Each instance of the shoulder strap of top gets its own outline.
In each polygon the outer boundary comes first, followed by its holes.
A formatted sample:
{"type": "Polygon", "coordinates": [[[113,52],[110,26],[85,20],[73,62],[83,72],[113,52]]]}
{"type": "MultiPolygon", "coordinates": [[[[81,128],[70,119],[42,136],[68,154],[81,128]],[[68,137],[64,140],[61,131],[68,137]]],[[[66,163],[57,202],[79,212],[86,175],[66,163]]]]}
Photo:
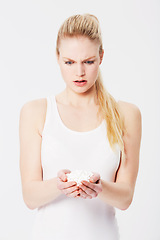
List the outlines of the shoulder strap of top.
{"type": "Polygon", "coordinates": [[[57,128],[57,112],[55,99],[55,95],[53,94],[51,95],[50,95],[46,97],[47,101],[47,106],[45,122],[43,130],[42,135],[46,133],[48,134],[46,135],[50,134],[49,135],[53,133],[54,129],[57,128]]]}
{"type": "Polygon", "coordinates": [[[46,97],[47,103],[46,112],[45,121],[42,133],[42,137],[43,135],[43,133],[44,135],[47,130],[49,124],[49,120],[51,116],[51,101],[50,96],[48,96],[46,97]]]}

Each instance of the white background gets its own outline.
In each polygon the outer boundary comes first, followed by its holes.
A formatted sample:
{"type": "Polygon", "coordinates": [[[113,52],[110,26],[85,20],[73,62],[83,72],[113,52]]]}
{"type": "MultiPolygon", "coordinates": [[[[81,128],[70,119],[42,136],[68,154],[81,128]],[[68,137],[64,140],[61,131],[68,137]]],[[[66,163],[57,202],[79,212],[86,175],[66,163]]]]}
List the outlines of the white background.
{"type": "Polygon", "coordinates": [[[6,0],[0,2],[0,115],[0,164],[1,168],[0,181],[0,240],[28,239],[34,218],[35,210],[29,210],[23,202],[19,166],[19,115],[22,105],[28,101],[61,92],[65,87],[55,56],[55,46],[58,29],[64,20],[71,15],[79,13],[91,13],[96,15],[100,22],[105,53],[101,69],[104,83],[107,89],[115,98],[136,104],[142,112],[142,136],[139,172],[133,201],[130,207],[125,211],[117,210],[117,216],[122,240],[160,240],[160,234],[159,224],[160,220],[160,196],[159,192],[160,186],[159,174],[160,162],[159,154],[160,124],[160,111],[159,107],[160,95],[160,74],[158,67],[160,63],[160,33],[159,29],[160,21],[160,1],[148,0],[128,0],[101,1],[81,0],[77,1],[69,0],[65,1],[43,0],[6,0]]]}

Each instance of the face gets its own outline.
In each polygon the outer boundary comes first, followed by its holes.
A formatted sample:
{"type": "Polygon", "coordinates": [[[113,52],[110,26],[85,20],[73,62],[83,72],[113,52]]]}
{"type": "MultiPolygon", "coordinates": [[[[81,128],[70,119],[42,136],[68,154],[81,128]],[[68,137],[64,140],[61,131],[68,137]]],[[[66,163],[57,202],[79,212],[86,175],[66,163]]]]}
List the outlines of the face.
{"type": "Polygon", "coordinates": [[[102,61],[103,53],[100,57],[99,52],[99,44],[95,42],[93,42],[86,37],[75,37],[71,38],[67,37],[69,38],[62,39],[60,43],[59,51],[60,53],[58,57],[57,55],[58,64],[59,64],[62,76],[66,84],[66,87],[68,87],[77,92],[84,92],[93,87],[97,78],[98,74],[99,66],[102,61]],[[81,80],[85,80],[85,82],[78,83],[74,81],[79,81],[81,80]]]}

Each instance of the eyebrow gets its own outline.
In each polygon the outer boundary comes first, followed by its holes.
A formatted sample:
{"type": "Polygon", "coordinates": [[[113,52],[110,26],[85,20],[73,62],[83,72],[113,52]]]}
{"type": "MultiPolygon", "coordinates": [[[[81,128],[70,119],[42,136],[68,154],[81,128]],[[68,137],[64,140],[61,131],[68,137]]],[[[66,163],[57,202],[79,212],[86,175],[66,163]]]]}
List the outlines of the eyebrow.
{"type": "MultiPolygon", "coordinates": [[[[84,61],[88,60],[97,56],[93,56],[88,58],[87,58],[82,61],[84,61]]],[[[64,58],[69,60],[71,61],[73,61],[75,60],[65,57],[63,57],[64,60],[64,58]]]]}

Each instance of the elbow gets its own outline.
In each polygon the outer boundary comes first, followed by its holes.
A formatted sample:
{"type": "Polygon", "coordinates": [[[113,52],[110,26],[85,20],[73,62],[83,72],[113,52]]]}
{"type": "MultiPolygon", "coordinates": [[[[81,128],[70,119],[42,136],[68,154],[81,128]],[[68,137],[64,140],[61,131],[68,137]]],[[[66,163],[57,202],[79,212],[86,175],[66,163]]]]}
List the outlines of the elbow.
{"type": "Polygon", "coordinates": [[[123,211],[128,209],[131,204],[132,200],[131,202],[127,202],[121,206],[120,210],[124,210],[123,211]]]}
{"type": "Polygon", "coordinates": [[[26,205],[30,210],[34,210],[38,207],[33,206],[30,204],[26,204],[26,205]]]}
{"type": "Polygon", "coordinates": [[[34,210],[38,207],[33,206],[33,204],[32,204],[24,198],[24,202],[28,209],[33,210],[34,210]]]}
{"type": "Polygon", "coordinates": [[[25,203],[28,209],[29,208],[31,210],[35,210],[37,208],[35,207],[34,207],[26,203],[25,203]]]}
{"type": "Polygon", "coordinates": [[[23,193],[23,200],[28,209],[33,210],[35,210],[37,208],[29,198],[23,193]]]}
{"type": "Polygon", "coordinates": [[[124,210],[123,211],[128,209],[130,206],[132,202],[133,198],[133,194],[131,193],[129,194],[128,194],[123,202],[123,203],[120,208],[120,210],[124,210]]]}
{"type": "Polygon", "coordinates": [[[28,209],[33,210],[34,210],[38,207],[35,205],[35,201],[34,201],[31,193],[30,192],[28,187],[26,185],[24,188],[23,186],[22,192],[23,200],[28,209]]]}

